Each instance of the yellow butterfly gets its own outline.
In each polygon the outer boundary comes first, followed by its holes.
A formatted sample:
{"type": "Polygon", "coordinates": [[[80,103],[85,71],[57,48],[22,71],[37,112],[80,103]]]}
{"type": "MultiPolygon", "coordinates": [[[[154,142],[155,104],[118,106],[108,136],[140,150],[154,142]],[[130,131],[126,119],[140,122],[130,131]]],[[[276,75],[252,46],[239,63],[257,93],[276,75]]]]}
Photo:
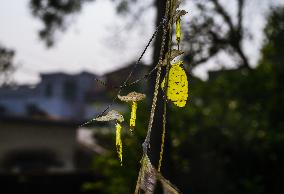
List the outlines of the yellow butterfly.
{"type": "MultiPolygon", "coordinates": [[[[168,83],[167,94],[167,99],[171,100],[176,106],[180,107],[184,107],[186,104],[186,103],[188,96],[188,83],[187,76],[185,71],[182,67],[183,63],[183,61],[179,61],[179,62],[172,64],[169,71],[168,83]]],[[[165,85],[165,77],[161,84],[162,89],[164,89],[165,85]]]]}

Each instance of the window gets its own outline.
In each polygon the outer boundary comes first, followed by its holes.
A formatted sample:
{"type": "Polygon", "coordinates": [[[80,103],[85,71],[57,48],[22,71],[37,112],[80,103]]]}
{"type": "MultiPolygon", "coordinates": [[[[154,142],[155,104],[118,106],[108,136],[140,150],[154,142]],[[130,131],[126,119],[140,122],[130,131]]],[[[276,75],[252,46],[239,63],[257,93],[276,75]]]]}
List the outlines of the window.
{"type": "Polygon", "coordinates": [[[51,83],[47,83],[45,88],[45,92],[44,93],[45,97],[49,97],[48,98],[52,97],[53,93],[53,87],[51,83]]]}
{"type": "Polygon", "coordinates": [[[76,83],[73,81],[69,81],[71,80],[67,81],[64,84],[64,89],[63,93],[64,99],[71,101],[75,100],[76,98],[76,90],[77,92],[76,83]]]}

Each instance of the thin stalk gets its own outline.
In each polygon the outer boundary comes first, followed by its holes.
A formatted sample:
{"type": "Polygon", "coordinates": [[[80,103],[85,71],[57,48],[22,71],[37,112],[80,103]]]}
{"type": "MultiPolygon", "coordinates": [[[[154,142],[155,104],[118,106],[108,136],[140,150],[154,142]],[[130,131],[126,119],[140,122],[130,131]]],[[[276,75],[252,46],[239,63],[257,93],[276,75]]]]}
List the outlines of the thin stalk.
{"type": "Polygon", "coordinates": [[[154,118],[155,111],[157,102],[157,99],[159,91],[160,81],[162,64],[164,51],[165,50],[166,40],[168,29],[168,25],[169,19],[168,21],[169,9],[169,4],[170,0],[167,0],[165,18],[164,16],[163,29],[162,40],[159,58],[159,61],[157,67],[157,72],[156,76],[155,85],[154,91],[152,104],[151,109],[150,116],[147,133],[144,143],[142,144],[143,148],[143,153],[146,154],[147,154],[148,149],[150,146],[150,142],[152,126],[154,118]]]}
{"type": "MultiPolygon", "coordinates": [[[[168,46],[169,54],[166,56],[168,57],[167,62],[166,68],[165,83],[165,91],[163,109],[163,124],[161,141],[160,152],[158,168],[158,172],[160,172],[162,164],[164,149],[166,133],[166,124],[167,106],[167,100],[168,84],[169,78],[170,62],[171,51],[172,41],[172,32],[173,20],[171,17],[169,20],[170,23],[169,28],[169,37],[168,46]]],[[[172,2],[171,0],[170,10],[172,10],[172,2]]]]}

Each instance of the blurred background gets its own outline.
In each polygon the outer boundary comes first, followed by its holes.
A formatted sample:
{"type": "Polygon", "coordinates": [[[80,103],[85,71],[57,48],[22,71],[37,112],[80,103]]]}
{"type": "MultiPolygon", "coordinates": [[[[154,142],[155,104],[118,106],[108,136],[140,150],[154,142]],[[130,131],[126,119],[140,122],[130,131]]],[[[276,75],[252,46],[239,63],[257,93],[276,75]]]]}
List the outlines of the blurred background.
{"type": "MultiPolygon", "coordinates": [[[[132,193],[135,187],[142,151],[141,146],[145,137],[149,116],[154,76],[144,79],[137,84],[122,90],[123,95],[133,90],[147,93],[148,99],[138,104],[137,126],[133,135],[128,131],[129,114],[129,105],[114,101],[111,108],[118,110],[124,114],[126,121],[123,127],[123,166],[121,166],[116,153],[114,123],[91,123],[82,125],[102,112],[112,101],[116,94],[116,87],[122,84],[130,72],[161,20],[165,10],[166,1],[152,0],[139,1],[134,0],[4,0],[0,2],[0,183],[0,193],[112,193],[119,194],[132,193]]],[[[238,194],[284,194],[283,182],[284,178],[284,123],[283,119],[284,95],[284,2],[280,0],[230,0],[183,0],[180,7],[189,13],[182,18],[182,39],[180,47],[186,53],[182,56],[189,80],[189,99],[185,108],[179,109],[169,104],[167,119],[167,133],[162,173],[185,194],[219,194],[223,193],[238,194]]],[[[159,55],[161,36],[161,29],[133,73],[130,82],[145,76],[157,63],[159,55]]],[[[153,128],[150,157],[153,164],[157,166],[161,139],[162,99],[158,104],[153,128]]]]}

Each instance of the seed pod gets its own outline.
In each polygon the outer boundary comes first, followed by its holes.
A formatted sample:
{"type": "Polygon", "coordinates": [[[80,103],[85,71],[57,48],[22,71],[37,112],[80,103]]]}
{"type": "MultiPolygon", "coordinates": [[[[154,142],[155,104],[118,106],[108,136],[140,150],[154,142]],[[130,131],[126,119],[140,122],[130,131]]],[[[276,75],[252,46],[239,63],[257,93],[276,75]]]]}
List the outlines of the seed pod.
{"type": "Polygon", "coordinates": [[[127,102],[131,102],[135,101],[137,102],[144,99],[146,96],[145,94],[134,92],[132,92],[126,95],[127,96],[122,96],[118,95],[118,98],[122,101],[127,102]]]}
{"type": "Polygon", "coordinates": [[[184,54],[184,52],[179,50],[174,49],[166,53],[165,59],[163,61],[162,65],[165,66],[167,65],[168,59],[169,61],[170,62],[177,57],[183,54],[184,54]]]}
{"type": "Polygon", "coordinates": [[[179,61],[179,62],[172,64],[169,71],[168,84],[168,88],[165,88],[165,77],[163,80],[161,84],[161,88],[166,92],[167,90],[167,99],[171,100],[176,106],[180,107],[184,107],[186,104],[188,96],[188,83],[187,76],[185,71],[182,67],[183,61],[179,61]]]}
{"type": "Polygon", "coordinates": [[[120,122],[123,122],[124,120],[123,115],[122,115],[118,112],[116,110],[112,110],[110,111],[106,114],[106,115],[98,117],[93,120],[98,121],[109,121],[116,120],[120,122]]]}

